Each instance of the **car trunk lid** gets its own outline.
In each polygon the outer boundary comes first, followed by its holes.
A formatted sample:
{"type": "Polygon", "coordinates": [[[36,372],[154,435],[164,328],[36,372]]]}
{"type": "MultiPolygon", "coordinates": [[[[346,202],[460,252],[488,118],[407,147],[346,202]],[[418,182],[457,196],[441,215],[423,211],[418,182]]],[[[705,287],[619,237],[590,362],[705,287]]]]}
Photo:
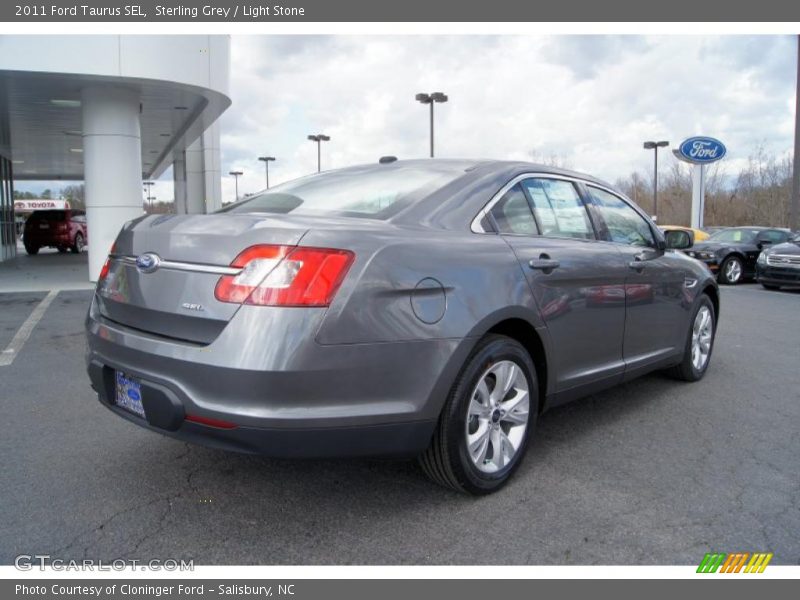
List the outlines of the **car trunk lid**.
{"type": "Polygon", "coordinates": [[[199,344],[211,343],[240,308],[239,304],[217,301],[214,291],[220,276],[237,271],[229,265],[243,249],[259,244],[294,246],[298,244],[308,229],[307,225],[288,216],[214,214],[185,216],[171,215],[151,216],[135,221],[123,228],[117,239],[107,275],[98,286],[98,301],[101,314],[109,320],[147,333],[199,344]]]}

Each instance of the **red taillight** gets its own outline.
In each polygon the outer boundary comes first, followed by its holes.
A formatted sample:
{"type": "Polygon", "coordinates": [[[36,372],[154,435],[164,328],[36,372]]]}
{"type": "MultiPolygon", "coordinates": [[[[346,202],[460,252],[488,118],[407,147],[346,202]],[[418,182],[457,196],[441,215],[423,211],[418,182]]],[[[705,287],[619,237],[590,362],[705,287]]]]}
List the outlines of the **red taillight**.
{"type": "Polygon", "coordinates": [[[329,305],[354,259],[354,253],[345,250],[322,248],[259,245],[248,248],[238,255],[231,265],[242,269],[239,274],[222,276],[216,285],[215,296],[219,301],[266,306],[314,306],[323,307],[329,305]]]}
{"type": "Polygon", "coordinates": [[[222,429],[233,429],[238,427],[237,424],[222,420],[194,415],[187,414],[185,416],[185,420],[199,424],[222,429]]]}
{"type": "Polygon", "coordinates": [[[102,268],[98,279],[98,283],[103,281],[106,277],[110,269],[110,265],[112,258],[112,256],[115,252],[116,245],[117,244],[113,243],[108,256],[102,268]]]}

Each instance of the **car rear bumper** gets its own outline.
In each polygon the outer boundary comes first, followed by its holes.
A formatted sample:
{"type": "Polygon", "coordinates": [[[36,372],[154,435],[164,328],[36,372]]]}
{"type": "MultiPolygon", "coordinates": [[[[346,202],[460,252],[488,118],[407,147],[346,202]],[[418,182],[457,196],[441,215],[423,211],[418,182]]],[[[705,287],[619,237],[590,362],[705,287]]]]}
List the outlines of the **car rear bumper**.
{"type": "Polygon", "coordinates": [[[415,456],[426,448],[437,422],[442,403],[470,346],[462,340],[430,340],[387,343],[320,345],[311,338],[293,349],[285,339],[275,340],[252,328],[247,333],[240,331],[238,350],[224,339],[228,331],[209,346],[190,346],[149,336],[109,322],[99,316],[93,308],[87,320],[88,342],[87,369],[100,401],[113,412],[140,426],[191,442],[224,449],[280,457],[415,456]],[[141,381],[141,394],[147,421],[115,405],[115,371],[120,371],[141,381]],[[265,353],[254,363],[253,352],[244,355],[255,338],[286,349],[285,354],[265,353]],[[210,419],[232,425],[219,427],[185,419],[210,419]]]}
{"type": "Polygon", "coordinates": [[[36,233],[26,233],[23,237],[25,242],[39,246],[67,246],[73,244],[69,233],[55,233],[43,235],[36,233]]]}
{"type": "MultiPolygon", "coordinates": [[[[187,442],[223,450],[264,455],[277,458],[317,458],[366,456],[411,458],[422,452],[429,442],[437,421],[426,421],[366,424],[334,427],[305,427],[301,422],[289,427],[262,427],[251,425],[231,427],[222,423],[215,425],[186,420],[187,408],[192,402],[180,398],[174,390],[146,381],[142,381],[142,394],[147,416],[146,420],[114,404],[114,370],[93,360],[88,367],[90,378],[101,403],[117,415],[141,427],[187,442]]],[[[236,419],[236,414],[214,413],[220,418],[236,419]]]]}

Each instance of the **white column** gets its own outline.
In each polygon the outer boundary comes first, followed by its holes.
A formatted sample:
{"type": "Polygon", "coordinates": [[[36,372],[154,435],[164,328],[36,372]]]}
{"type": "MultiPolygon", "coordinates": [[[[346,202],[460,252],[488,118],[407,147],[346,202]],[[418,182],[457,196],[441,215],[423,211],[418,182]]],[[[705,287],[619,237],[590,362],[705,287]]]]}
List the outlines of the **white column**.
{"type": "Polygon", "coordinates": [[[174,194],[176,214],[187,214],[186,171],[185,152],[181,152],[180,157],[175,159],[173,163],[173,172],[174,194]]]}
{"type": "Polygon", "coordinates": [[[692,181],[693,185],[691,211],[691,227],[702,229],[703,225],[704,209],[704,193],[705,177],[703,164],[692,164],[692,181]]]}
{"type": "Polygon", "coordinates": [[[204,166],[202,146],[201,140],[198,139],[186,148],[185,155],[185,160],[187,208],[186,211],[189,214],[202,214],[206,212],[205,207],[205,198],[206,194],[205,189],[204,166]]]}
{"type": "Polygon", "coordinates": [[[185,151],[186,200],[187,214],[198,214],[214,212],[222,207],[221,178],[220,140],[219,123],[214,123],[194,142],[185,151]]]}
{"type": "Polygon", "coordinates": [[[202,134],[202,142],[204,158],[206,212],[213,212],[222,208],[221,173],[220,142],[220,134],[219,121],[216,121],[202,134]]]}
{"type": "Polygon", "coordinates": [[[90,281],[96,281],[112,244],[123,224],[142,215],[142,182],[140,120],[140,100],[138,92],[122,87],[87,87],[82,90],[82,130],[85,189],[89,238],[88,260],[90,281]]]}

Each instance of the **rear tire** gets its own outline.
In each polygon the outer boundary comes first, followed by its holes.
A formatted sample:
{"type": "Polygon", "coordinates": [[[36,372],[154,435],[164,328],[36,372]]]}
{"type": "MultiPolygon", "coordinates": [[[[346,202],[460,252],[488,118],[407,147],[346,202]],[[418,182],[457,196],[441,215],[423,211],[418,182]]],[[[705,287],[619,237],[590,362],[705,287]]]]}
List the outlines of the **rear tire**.
{"type": "Polygon", "coordinates": [[[718,282],[728,285],[736,285],[742,281],[744,272],[742,260],[736,256],[730,256],[723,261],[720,267],[718,278],[718,282]]]}
{"type": "Polygon", "coordinates": [[[538,412],[538,385],[535,368],[529,355],[523,346],[511,338],[492,334],[480,340],[463,367],[448,396],[429,447],[418,459],[422,470],[434,482],[460,492],[476,495],[485,495],[496,491],[505,485],[520,464],[535,426],[538,412]]]}
{"type": "Polygon", "coordinates": [[[77,233],[72,246],[71,249],[73,253],[78,254],[82,252],[84,246],[84,242],[83,237],[81,233],[77,233]]]}
{"type": "Polygon", "coordinates": [[[716,333],[716,317],[713,304],[707,294],[702,294],[692,315],[689,328],[689,333],[682,362],[667,371],[674,378],[690,382],[698,381],[703,378],[710,362],[716,333]],[[707,334],[704,332],[705,322],[703,315],[707,316],[710,329],[707,334]],[[698,351],[702,357],[704,350],[705,354],[702,363],[698,364],[698,351]]]}
{"type": "Polygon", "coordinates": [[[24,246],[27,254],[31,255],[35,255],[38,254],[39,250],[39,246],[26,244],[24,246]]]}

